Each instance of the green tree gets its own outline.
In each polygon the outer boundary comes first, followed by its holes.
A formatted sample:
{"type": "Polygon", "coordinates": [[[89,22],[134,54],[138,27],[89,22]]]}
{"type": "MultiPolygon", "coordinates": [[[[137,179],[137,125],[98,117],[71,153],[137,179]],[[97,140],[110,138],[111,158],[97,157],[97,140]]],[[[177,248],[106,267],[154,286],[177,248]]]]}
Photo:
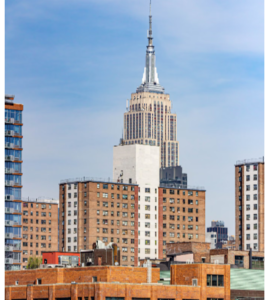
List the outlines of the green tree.
{"type": "Polygon", "coordinates": [[[32,256],[34,257],[29,257],[28,262],[26,268],[27,269],[34,269],[39,268],[39,267],[42,262],[42,257],[38,257],[32,256]]]}

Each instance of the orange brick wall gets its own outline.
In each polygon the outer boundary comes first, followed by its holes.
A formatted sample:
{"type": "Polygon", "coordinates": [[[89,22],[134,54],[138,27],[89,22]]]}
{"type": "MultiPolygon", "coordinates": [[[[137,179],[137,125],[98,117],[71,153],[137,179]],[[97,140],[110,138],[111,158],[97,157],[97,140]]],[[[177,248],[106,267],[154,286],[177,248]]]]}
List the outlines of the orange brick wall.
{"type": "Polygon", "coordinates": [[[171,265],[171,284],[182,285],[192,285],[192,279],[198,279],[198,284],[201,288],[200,293],[200,299],[215,298],[221,298],[225,300],[230,300],[230,265],[224,265],[202,264],[193,264],[189,265],[171,265]],[[218,275],[224,275],[224,287],[207,287],[207,274],[218,275]]]}
{"type": "MultiPolygon", "coordinates": [[[[106,267],[103,266],[99,267],[93,267],[71,268],[40,269],[33,270],[7,271],[5,273],[5,286],[14,285],[17,280],[19,281],[19,285],[35,284],[37,279],[41,277],[43,284],[70,283],[74,281],[79,283],[84,282],[92,282],[92,277],[96,276],[98,281],[105,282],[111,282],[115,281],[123,283],[127,282],[142,283],[147,282],[147,268],[123,267],[106,267]]],[[[152,271],[152,283],[158,283],[160,276],[160,270],[153,268],[152,271]]]]}

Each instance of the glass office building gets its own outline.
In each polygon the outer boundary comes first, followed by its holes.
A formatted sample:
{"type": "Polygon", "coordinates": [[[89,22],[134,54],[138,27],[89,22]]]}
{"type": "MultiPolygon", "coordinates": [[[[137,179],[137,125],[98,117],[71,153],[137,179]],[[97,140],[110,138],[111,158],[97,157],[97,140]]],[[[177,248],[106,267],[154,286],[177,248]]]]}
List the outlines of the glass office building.
{"type": "Polygon", "coordinates": [[[22,234],[21,232],[22,228],[21,224],[22,213],[21,209],[22,195],[22,140],[23,136],[22,131],[23,124],[22,117],[23,105],[13,103],[14,99],[14,96],[6,95],[5,98],[5,270],[21,270],[21,242],[22,234]]]}

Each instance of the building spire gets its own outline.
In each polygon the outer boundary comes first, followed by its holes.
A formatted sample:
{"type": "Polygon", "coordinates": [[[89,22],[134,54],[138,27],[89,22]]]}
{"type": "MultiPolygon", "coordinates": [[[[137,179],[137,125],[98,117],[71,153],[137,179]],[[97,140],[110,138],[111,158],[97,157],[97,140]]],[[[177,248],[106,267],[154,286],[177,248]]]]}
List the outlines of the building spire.
{"type": "Polygon", "coordinates": [[[152,20],[151,5],[151,0],[150,1],[150,5],[149,20],[149,35],[148,37],[149,41],[149,45],[152,45],[152,20]]]}
{"type": "Polygon", "coordinates": [[[148,44],[146,52],[146,59],[143,77],[142,80],[142,84],[137,88],[137,92],[147,92],[164,93],[164,89],[159,83],[158,75],[157,73],[156,64],[155,51],[153,43],[152,26],[152,19],[151,0],[150,0],[149,11],[149,23],[148,40],[148,44]]]}

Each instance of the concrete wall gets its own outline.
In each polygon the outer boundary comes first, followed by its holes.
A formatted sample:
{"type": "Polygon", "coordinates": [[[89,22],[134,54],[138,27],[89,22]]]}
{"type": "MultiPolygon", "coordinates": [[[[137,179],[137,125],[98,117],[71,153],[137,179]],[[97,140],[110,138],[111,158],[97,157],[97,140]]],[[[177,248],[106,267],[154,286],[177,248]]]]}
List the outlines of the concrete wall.
{"type": "Polygon", "coordinates": [[[159,160],[160,150],[158,146],[141,145],[135,144],[136,145],[115,146],[113,152],[113,176],[114,180],[123,180],[123,182],[128,183],[131,179],[133,183],[138,184],[140,189],[138,196],[138,222],[139,226],[138,247],[139,250],[138,255],[140,259],[151,258],[149,259],[154,259],[158,258],[158,198],[159,174],[159,160]],[[146,188],[150,188],[150,192],[146,192],[146,188]]]}

